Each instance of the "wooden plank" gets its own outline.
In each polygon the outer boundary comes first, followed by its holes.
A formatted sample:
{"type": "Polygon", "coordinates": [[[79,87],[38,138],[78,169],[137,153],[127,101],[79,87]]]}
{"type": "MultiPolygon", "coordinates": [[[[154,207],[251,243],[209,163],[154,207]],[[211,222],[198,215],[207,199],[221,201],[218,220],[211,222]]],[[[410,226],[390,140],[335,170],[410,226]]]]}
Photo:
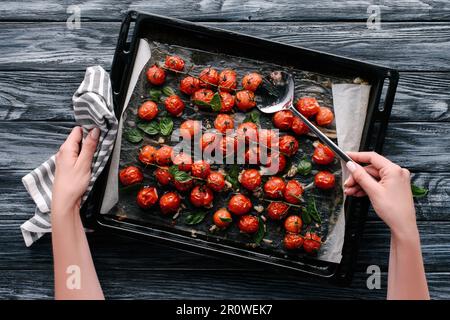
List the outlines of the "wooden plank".
{"type": "MultiPolygon", "coordinates": [[[[443,23],[384,23],[382,30],[369,30],[364,23],[207,23],[209,25],[295,45],[351,57],[375,63],[385,64],[402,70],[419,71],[450,71],[450,59],[447,53],[450,49],[450,24],[443,23]]],[[[83,70],[87,65],[98,64],[108,67],[111,63],[119,29],[119,23],[101,23],[85,22],[80,29],[68,30],[64,23],[2,23],[0,38],[0,70],[83,70]]]]}
{"type": "MultiPolygon", "coordinates": [[[[260,0],[249,1],[239,0],[204,1],[185,0],[165,1],[147,1],[91,0],[80,3],[75,3],[81,11],[81,20],[119,21],[128,10],[135,10],[164,15],[168,15],[179,18],[198,21],[262,21],[266,20],[285,21],[328,21],[355,20],[366,21],[369,16],[368,12],[369,6],[379,4],[381,21],[438,21],[450,18],[450,6],[445,0],[413,0],[405,1],[385,0],[381,2],[365,0],[359,1],[335,1],[331,0],[316,2],[307,1],[285,0],[278,1],[260,0]]],[[[42,20],[65,21],[70,15],[67,11],[70,2],[62,4],[61,1],[54,1],[35,0],[24,6],[21,1],[4,1],[0,13],[0,20],[27,21],[38,21],[42,20]]]]}
{"type": "MultiPolygon", "coordinates": [[[[0,75],[0,120],[19,120],[26,121],[45,120],[68,121],[73,120],[71,97],[84,77],[83,71],[61,71],[57,72],[49,71],[2,71],[0,75]]],[[[417,121],[450,121],[450,114],[449,110],[450,102],[450,73],[427,73],[405,72],[400,74],[400,80],[390,121],[407,121],[413,119],[417,121]]]]}

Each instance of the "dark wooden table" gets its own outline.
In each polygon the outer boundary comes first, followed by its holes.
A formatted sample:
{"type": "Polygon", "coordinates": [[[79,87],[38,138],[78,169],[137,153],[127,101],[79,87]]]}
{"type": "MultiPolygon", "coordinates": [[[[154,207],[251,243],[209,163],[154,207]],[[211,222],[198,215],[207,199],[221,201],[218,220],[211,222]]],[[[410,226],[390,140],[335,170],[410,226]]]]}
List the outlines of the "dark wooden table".
{"type": "MultiPolygon", "coordinates": [[[[417,202],[417,216],[428,280],[432,297],[438,299],[450,298],[450,218],[449,214],[450,166],[450,4],[444,0],[403,2],[399,5],[390,0],[372,2],[381,5],[381,30],[369,30],[366,25],[367,9],[372,1],[304,1],[292,0],[270,1],[195,1],[191,0],[157,1],[83,1],[81,6],[81,28],[72,30],[66,27],[68,1],[10,1],[0,4],[0,249],[0,298],[40,299],[53,297],[52,255],[49,235],[29,249],[24,246],[19,227],[33,212],[34,206],[22,185],[20,178],[55,152],[73,125],[71,97],[82,79],[86,67],[98,63],[109,70],[122,16],[131,9],[179,17],[257,36],[386,65],[401,70],[401,77],[384,151],[389,158],[410,169],[415,183],[429,188],[430,194],[417,202]]],[[[354,281],[350,288],[343,288],[255,267],[157,245],[147,244],[100,233],[88,235],[99,276],[107,298],[123,299],[136,298],[296,298],[385,299],[389,245],[389,231],[372,212],[367,223],[354,281]],[[366,289],[367,265],[378,264],[383,272],[381,290],[366,289]]]]}

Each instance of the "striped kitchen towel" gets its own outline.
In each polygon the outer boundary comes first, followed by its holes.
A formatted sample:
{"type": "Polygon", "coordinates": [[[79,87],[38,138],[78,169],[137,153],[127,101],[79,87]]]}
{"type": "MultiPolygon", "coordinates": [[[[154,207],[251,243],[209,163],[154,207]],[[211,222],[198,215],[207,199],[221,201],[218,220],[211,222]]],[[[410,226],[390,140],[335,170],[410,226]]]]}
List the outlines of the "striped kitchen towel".
{"type": "MultiPolygon", "coordinates": [[[[84,79],[78,89],[73,96],[73,106],[76,123],[83,128],[83,134],[84,138],[93,127],[97,127],[101,130],[98,146],[93,158],[91,179],[87,190],[82,199],[82,204],[87,198],[89,193],[92,188],[94,183],[104,168],[112,151],[118,128],[118,122],[114,113],[112,98],[112,90],[109,75],[101,66],[94,66],[87,68],[84,79]]],[[[51,232],[50,213],[55,167],[55,156],[52,157],[28,174],[22,178],[22,182],[37,206],[33,217],[20,226],[25,242],[28,247],[45,233],[51,232]]]]}

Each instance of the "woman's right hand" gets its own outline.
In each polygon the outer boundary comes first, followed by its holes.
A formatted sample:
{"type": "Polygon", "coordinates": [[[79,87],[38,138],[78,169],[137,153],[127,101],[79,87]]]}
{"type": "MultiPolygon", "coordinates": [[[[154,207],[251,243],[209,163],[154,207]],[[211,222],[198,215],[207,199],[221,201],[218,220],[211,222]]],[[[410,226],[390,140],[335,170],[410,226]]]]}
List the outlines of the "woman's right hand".
{"type": "Polygon", "coordinates": [[[344,183],[344,194],[358,197],[368,195],[374,209],[378,215],[390,228],[393,235],[400,237],[408,236],[412,232],[417,232],[416,218],[414,205],[410,182],[410,175],[409,171],[393,163],[375,152],[348,152],[348,155],[355,161],[346,163],[351,175],[344,183]],[[369,164],[363,167],[355,162],[369,164]]]}

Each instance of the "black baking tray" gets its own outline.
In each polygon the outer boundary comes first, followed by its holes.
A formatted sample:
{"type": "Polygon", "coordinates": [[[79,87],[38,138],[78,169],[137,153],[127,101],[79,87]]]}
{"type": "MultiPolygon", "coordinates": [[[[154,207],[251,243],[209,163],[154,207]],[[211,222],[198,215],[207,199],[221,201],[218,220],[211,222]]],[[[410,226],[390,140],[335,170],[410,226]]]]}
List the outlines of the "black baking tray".
{"type": "MultiPolygon", "coordinates": [[[[362,77],[371,83],[371,90],[366,119],[362,137],[360,150],[373,150],[381,153],[390,114],[399,77],[397,71],[389,68],[312,50],[280,43],[172,18],[130,11],[123,20],[111,70],[111,77],[116,115],[120,118],[140,38],[150,35],[164,41],[182,46],[226,54],[293,67],[297,69],[333,76],[362,77]]],[[[208,252],[215,255],[223,255],[241,260],[250,260],[286,270],[296,271],[331,280],[346,286],[351,280],[361,237],[369,206],[368,199],[347,197],[345,204],[346,220],[346,230],[341,262],[337,264],[307,258],[302,263],[247,250],[174,233],[168,231],[106,217],[99,213],[103,197],[110,164],[109,163],[95,184],[90,196],[82,208],[84,223],[89,227],[109,230],[144,240],[156,240],[194,251],[208,252]]]]}

